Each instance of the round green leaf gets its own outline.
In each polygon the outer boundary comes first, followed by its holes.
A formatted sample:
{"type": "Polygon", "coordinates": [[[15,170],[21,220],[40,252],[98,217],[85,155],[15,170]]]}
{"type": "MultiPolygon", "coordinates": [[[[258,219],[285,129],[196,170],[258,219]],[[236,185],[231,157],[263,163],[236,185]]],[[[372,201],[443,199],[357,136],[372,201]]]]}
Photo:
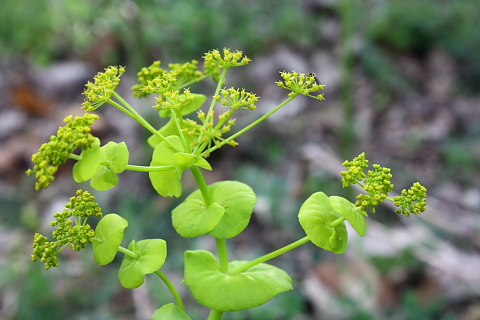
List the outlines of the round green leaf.
{"type": "Polygon", "coordinates": [[[101,159],[100,140],[96,137],[91,147],[91,148],[82,149],[80,156],[81,159],[74,165],[73,170],[73,177],[75,182],[79,183],[87,181],[94,175],[96,171],[100,164],[101,159]]]}
{"type": "Polygon", "coordinates": [[[329,199],[330,203],[335,211],[339,213],[346,218],[359,235],[363,237],[366,232],[366,220],[363,214],[357,208],[353,203],[342,197],[336,196],[330,196],[329,199]]]}
{"type": "Polygon", "coordinates": [[[182,310],[179,307],[172,303],[160,307],[162,308],[156,310],[152,317],[152,320],[191,320],[191,318],[182,310]]]}
{"type": "Polygon", "coordinates": [[[206,209],[203,199],[193,198],[189,199],[189,197],[172,211],[172,223],[178,234],[185,238],[190,238],[204,235],[214,229],[218,224],[224,215],[225,209],[217,203],[213,203],[206,209]]]}
{"type": "Polygon", "coordinates": [[[102,154],[102,161],[106,161],[110,163],[109,168],[115,173],[122,173],[125,169],[128,164],[129,156],[128,146],[124,143],[126,142],[116,143],[112,141],[105,145],[101,148],[102,154]]]}
{"type": "Polygon", "coordinates": [[[213,184],[209,186],[213,200],[225,208],[225,213],[220,222],[209,234],[215,237],[224,239],[234,237],[241,233],[248,225],[255,205],[257,201],[254,191],[246,184],[236,181],[221,181],[213,184]]]}
{"type": "MultiPolygon", "coordinates": [[[[180,109],[181,115],[182,116],[187,115],[194,112],[200,108],[207,99],[207,96],[206,96],[202,94],[198,94],[192,93],[194,100],[184,106],[180,109]]],[[[171,111],[169,110],[162,110],[159,112],[159,116],[163,118],[170,117],[171,115],[171,111]]]]}
{"type": "Polygon", "coordinates": [[[113,261],[124,236],[124,230],[128,225],[128,221],[116,214],[108,214],[103,217],[98,224],[95,231],[95,236],[93,244],[94,254],[94,258],[99,265],[106,265],[113,261]]]}
{"type": "Polygon", "coordinates": [[[329,201],[329,199],[323,192],[317,192],[308,198],[301,207],[298,215],[301,226],[314,244],[326,250],[339,254],[344,253],[348,242],[348,235],[344,221],[333,228],[329,224],[337,219],[343,217],[335,211],[329,201]]]}
{"type": "Polygon", "coordinates": [[[100,165],[100,166],[97,170],[93,176],[90,181],[90,185],[95,189],[100,191],[104,191],[110,189],[114,187],[118,184],[118,178],[116,174],[106,167],[102,165],[100,165]]]}
{"type": "MultiPolygon", "coordinates": [[[[248,270],[238,274],[232,275],[220,272],[218,263],[213,254],[207,251],[197,250],[197,251],[185,251],[185,282],[198,302],[207,307],[222,312],[236,311],[253,308],[263,304],[270,300],[281,292],[292,290],[292,281],[288,274],[282,270],[273,266],[262,263],[253,267],[248,270]]],[[[246,261],[233,261],[229,263],[230,269],[236,268],[248,262],[246,261]]]]}
{"type": "Polygon", "coordinates": [[[123,287],[130,289],[139,288],[144,282],[144,276],[147,274],[153,273],[161,268],[165,262],[167,254],[167,249],[166,242],[161,239],[150,239],[137,242],[133,240],[128,247],[129,250],[139,255],[138,258],[134,258],[128,255],[125,255],[118,274],[119,279],[123,287]]]}
{"type": "MultiPolygon", "coordinates": [[[[215,237],[223,239],[235,237],[245,229],[249,223],[254,206],[257,201],[255,194],[249,186],[243,183],[236,181],[223,181],[209,185],[208,187],[214,202],[223,207],[225,211],[219,223],[215,225],[214,229],[206,232],[215,237]]],[[[200,190],[196,190],[186,198],[184,202],[177,207],[172,213],[172,218],[174,221],[174,226],[180,227],[181,223],[191,225],[189,220],[192,215],[199,215],[205,208],[203,197],[200,190]]],[[[205,231],[205,228],[200,229],[205,231]]]]}

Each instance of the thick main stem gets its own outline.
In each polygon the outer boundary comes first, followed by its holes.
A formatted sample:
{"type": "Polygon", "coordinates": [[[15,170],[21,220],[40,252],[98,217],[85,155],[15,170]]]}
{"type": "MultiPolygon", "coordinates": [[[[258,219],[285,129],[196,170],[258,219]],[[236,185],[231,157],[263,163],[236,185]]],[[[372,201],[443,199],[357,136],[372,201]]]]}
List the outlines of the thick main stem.
{"type": "Polygon", "coordinates": [[[217,250],[218,250],[219,264],[220,271],[224,273],[227,273],[229,269],[228,262],[228,250],[226,245],[226,241],[227,240],[223,239],[216,238],[217,250]]]}
{"type": "Polygon", "coordinates": [[[210,314],[208,318],[208,320],[221,320],[222,316],[223,316],[223,312],[222,312],[215,310],[211,310],[210,314]]]}

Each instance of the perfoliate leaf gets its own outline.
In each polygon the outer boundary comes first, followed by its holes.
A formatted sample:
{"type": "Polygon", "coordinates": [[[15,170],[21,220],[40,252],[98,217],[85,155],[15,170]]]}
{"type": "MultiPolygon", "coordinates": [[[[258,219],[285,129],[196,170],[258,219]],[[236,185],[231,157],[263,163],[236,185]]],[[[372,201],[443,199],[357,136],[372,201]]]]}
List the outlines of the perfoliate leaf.
{"type": "Polygon", "coordinates": [[[124,230],[128,225],[128,221],[116,214],[108,214],[103,217],[98,224],[95,231],[95,236],[93,244],[94,254],[94,258],[99,265],[106,265],[113,261],[124,236],[124,230]]]}
{"type": "Polygon", "coordinates": [[[308,198],[301,207],[298,215],[301,226],[314,244],[326,250],[339,254],[344,253],[348,242],[348,234],[344,222],[341,223],[334,227],[330,227],[330,224],[342,216],[336,212],[330,203],[328,198],[323,192],[317,192],[308,198]]]}
{"type": "MultiPolygon", "coordinates": [[[[185,252],[185,282],[198,302],[207,307],[222,312],[236,311],[253,308],[263,304],[270,300],[281,292],[292,290],[292,281],[288,274],[282,270],[273,266],[263,263],[255,266],[239,274],[231,275],[224,273],[219,270],[219,265],[213,254],[207,251],[199,250],[185,252]]],[[[246,261],[233,261],[228,264],[230,269],[236,268],[248,262],[246,261]]]]}
{"type": "Polygon", "coordinates": [[[166,242],[161,239],[150,239],[137,242],[133,240],[128,247],[129,250],[139,255],[138,258],[133,258],[126,254],[123,260],[118,275],[120,281],[123,287],[130,289],[139,288],[144,282],[144,276],[147,274],[153,273],[161,268],[165,262],[167,254],[167,249],[166,242]]]}
{"type": "Polygon", "coordinates": [[[182,310],[179,307],[172,303],[160,307],[162,308],[156,310],[152,317],[152,320],[191,320],[191,318],[182,310]]]}
{"type": "Polygon", "coordinates": [[[366,232],[366,220],[364,216],[361,212],[361,207],[356,207],[353,203],[342,197],[336,196],[330,196],[329,199],[330,203],[335,211],[337,212],[347,219],[352,226],[357,232],[360,236],[364,236],[366,232]]]}
{"type": "Polygon", "coordinates": [[[101,159],[104,161],[109,162],[109,168],[115,173],[122,173],[125,169],[128,164],[129,156],[128,146],[124,143],[126,142],[116,143],[112,141],[105,145],[101,149],[102,155],[101,159]]]}
{"type": "Polygon", "coordinates": [[[217,203],[212,203],[207,209],[202,199],[194,199],[186,200],[172,211],[172,223],[177,233],[183,237],[188,238],[196,237],[204,235],[214,229],[218,224],[224,215],[225,209],[217,203]]]}
{"type": "MultiPolygon", "coordinates": [[[[202,94],[198,94],[192,93],[194,100],[189,103],[180,109],[180,112],[181,116],[187,115],[194,112],[199,109],[200,109],[203,104],[207,99],[207,96],[206,96],[202,94]]],[[[159,116],[163,118],[172,116],[171,115],[171,111],[169,110],[162,110],[159,112],[159,116]]]]}
{"type": "Polygon", "coordinates": [[[118,184],[118,178],[116,174],[106,167],[102,165],[100,165],[90,181],[90,185],[95,189],[100,191],[104,191],[110,189],[114,187],[118,184]]]}
{"type": "MultiPolygon", "coordinates": [[[[223,239],[235,237],[245,229],[249,222],[254,206],[257,201],[255,194],[251,188],[247,185],[237,181],[223,181],[212,184],[208,186],[213,202],[224,208],[224,212],[219,221],[213,226],[215,229],[206,230],[213,225],[213,220],[203,221],[201,217],[206,213],[206,207],[200,190],[196,190],[185,199],[184,202],[172,211],[172,218],[173,224],[178,233],[184,237],[201,236],[207,232],[214,237],[223,239]],[[193,234],[193,230],[199,231],[193,234]]],[[[213,215],[213,212],[208,213],[213,215]]]]}
{"type": "MultiPolygon", "coordinates": [[[[164,197],[171,196],[179,197],[182,193],[182,186],[181,179],[184,170],[194,165],[199,166],[206,169],[211,170],[211,167],[205,159],[191,154],[181,152],[177,152],[168,146],[165,142],[162,142],[157,145],[154,151],[150,166],[169,166],[173,165],[172,169],[158,172],[150,172],[149,175],[152,184],[157,192],[164,197]]],[[[165,138],[178,149],[183,151],[183,146],[181,140],[178,136],[170,136],[165,138]]]]}
{"type": "Polygon", "coordinates": [[[75,182],[79,183],[87,181],[94,175],[96,171],[100,164],[101,159],[100,140],[96,137],[91,147],[92,148],[83,149],[80,155],[81,159],[74,165],[73,170],[73,177],[75,182]]]}

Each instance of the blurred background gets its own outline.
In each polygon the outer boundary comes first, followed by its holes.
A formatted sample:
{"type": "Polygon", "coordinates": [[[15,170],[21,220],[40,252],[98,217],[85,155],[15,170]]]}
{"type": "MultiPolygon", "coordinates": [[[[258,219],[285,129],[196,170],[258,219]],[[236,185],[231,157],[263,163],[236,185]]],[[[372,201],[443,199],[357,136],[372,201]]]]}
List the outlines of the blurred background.
{"type": "MultiPolygon", "coordinates": [[[[278,320],[341,319],[480,319],[480,7],[477,0],[297,0],[141,0],[1,0],[0,19],[0,320],[149,319],[156,308],[173,301],[165,286],[153,276],[146,276],[146,285],[134,290],[123,289],[117,279],[120,257],[108,266],[97,266],[90,249],[80,252],[62,251],[59,267],[46,271],[43,264],[29,261],[34,232],[50,235],[49,223],[77,189],[91,190],[89,183],[75,184],[70,174],[74,162],[63,165],[50,188],[35,192],[35,179],[23,173],[32,166],[31,156],[58,128],[68,114],[80,115],[83,87],[96,73],[111,64],[127,66],[118,91],[158,128],[163,124],[148,99],[133,99],[130,89],[140,68],[160,59],[163,64],[201,60],[204,53],[214,48],[240,50],[253,60],[249,66],[230,70],[226,85],[241,87],[260,96],[257,111],[238,112],[236,129],[244,127],[283,101],[288,92],[276,86],[280,71],[312,72],[326,85],[324,102],[300,97],[258,127],[239,138],[240,146],[223,148],[210,156],[214,172],[204,172],[209,183],[232,178],[251,185],[259,199],[249,227],[238,237],[229,241],[232,259],[253,259],[305,236],[297,220],[298,209],[309,195],[318,191],[354,199],[357,190],[342,190],[340,171],[342,162],[364,152],[373,163],[392,168],[397,193],[418,180],[429,189],[428,212],[410,218],[399,217],[390,206],[382,206],[368,218],[367,234],[363,239],[351,230],[348,251],[339,256],[309,244],[269,262],[291,273],[295,290],[281,294],[263,306],[247,311],[225,314],[224,319],[278,320]]],[[[211,237],[181,239],[171,227],[170,211],[196,187],[192,176],[184,175],[185,194],[179,199],[161,198],[155,193],[146,174],[126,172],[120,176],[120,184],[109,192],[93,192],[106,213],[114,212],[130,220],[124,242],[157,237],[168,240],[169,254],[164,270],[178,287],[193,319],[206,319],[207,309],[197,304],[182,283],[184,249],[216,249],[211,237]]],[[[131,164],[149,165],[152,150],[146,142],[149,133],[116,109],[106,105],[97,111],[102,115],[93,130],[103,143],[125,141],[130,148],[131,164]]],[[[212,96],[215,86],[211,80],[191,89],[212,96]]]]}

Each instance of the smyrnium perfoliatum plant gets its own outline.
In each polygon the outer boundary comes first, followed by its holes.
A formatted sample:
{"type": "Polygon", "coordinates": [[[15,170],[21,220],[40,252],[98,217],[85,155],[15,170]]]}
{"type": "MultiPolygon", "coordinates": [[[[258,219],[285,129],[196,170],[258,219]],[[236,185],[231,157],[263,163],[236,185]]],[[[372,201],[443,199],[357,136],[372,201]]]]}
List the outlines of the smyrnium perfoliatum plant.
{"type": "MultiPolygon", "coordinates": [[[[190,238],[208,235],[216,239],[217,251],[189,250],[184,253],[184,282],[198,302],[211,310],[208,320],[221,319],[223,313],[253,308],[263,304],[281,293],[292,289],[292,280],[286,272],[266,262],[309,242],[323,249],[339,254],[345,253],[348,243],[347,220],[361,237],[366,233],[367,209],[374,213],[376,207],[385,201],[393,201],[398,208],[397,213],[406,215],[422,213],[426,208],[426,188],[417,182],[408,190],[403,190],[400,196],[389,197],[388,193],[393,190],[391,169],[375,164],[368,172],[369,163],[364,153],[343,165],[348,169],[341,173],[344,188],[356,183],[365,190],[354,203],[340,196],[317,192],[305,200],[298,213],[299,222],[307,235],[293,243],[251,261],[230,261],[226,241],[237,236],[248,226],[257,198],[253,189],[240,181],[219,181],[208,186],[201,170],[213,170],[207,158],[214,151],[225,146],[237,146],[236,138],[247,132],[300,95],[323,101],[323,87],[314,74],[282,71],[277,86],[288,90],[286,99],[273,109],[243,129],[235,130],[234,114],[240,110],[253,112],[260,97],[242,88],[227,87],[227,73],[232,68],[246,65],[251,61],[241,52],[212,50],[204,55],[203,71],[198,70],[198,61],[169,65],[165,70],[159,61],[138,71],[138,83],[133,88],[134,96],[140,98],[155,95],[159,117],[167,119],[162,127],[156,128],[115,91],[126,68],[113,66],[98,74],[86,85],[83,117],[68,116],[63,127],[31,158],[35,166],[26,173],[37,177],[36,189],[47,188],[54,180],[58,167],[70,159],[74,159],[73,178],[78,183],[89,181],[92,188],[101,191],[115,188],[123,171],[136,171],[140,174],[148,173],[153,188],[161,197],[179,197],[183,194],[182,177],[185,170],[191,170],[199,187],[171,212],[173,227],[180,236],[190,238]],[[130,165],[128,146],[124,143],[104,142],[92,135],[91,124],[100,117],[92,112],[108,104],[125,113],[151,133],[148,139],[152,154],[150,165],[130,165]],[[205,95],[191,92],[190,85],[210,78],[217,84],[210,103],[205,95]],[[216,109],[221,104],[227,109],[219,114],[216,109]],[[82,148],[80,154],[73,154],[78,148],[82,148]]],[[[68,246],[77,252],[92,243],[95,261],[100,265],[110,264],[119,253],[125,255],[117,275],[123,287],[131,289],[141,286],[147,274],[156,274],[172,292],[174,303],[166,304],[152,315],[152,319],[191,319],[179,293],[162,269],[167,257],[167,243],[164,239],[124,240],[124,230],[130,225],[126,219],[112,212],[102,217],[102,211],[90,193],[79,190],[66,206],[65,211],[54,214],[52,240],[38,233],[34,237],[32,260],[44,263],[47,269],[58,266],[61,260],[60,253],[68,246]],[[91,218],[100,218],[95,231],[89,224],[91,218]]]]}

